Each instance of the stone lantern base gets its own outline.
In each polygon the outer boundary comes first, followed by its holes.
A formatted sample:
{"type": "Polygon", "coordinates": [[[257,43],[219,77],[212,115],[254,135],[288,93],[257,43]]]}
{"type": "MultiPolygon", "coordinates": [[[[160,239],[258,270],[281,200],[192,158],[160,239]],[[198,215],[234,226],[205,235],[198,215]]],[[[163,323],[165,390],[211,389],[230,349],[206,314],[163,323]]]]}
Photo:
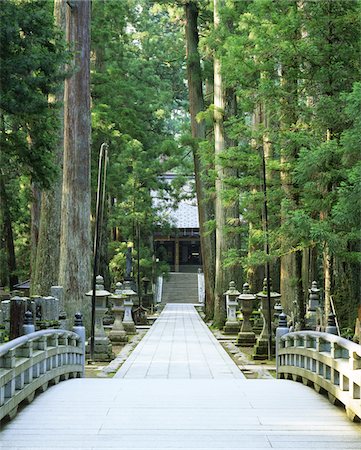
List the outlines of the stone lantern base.
{"type": "Polygon", "coordinates": [[[239,333],[240,329],[240,323],[236,320],[227,320],[223,329],[223,333],[225,334],[229,334],[233,335],[239,333]]]}
{"type": "Polygon", "coordinates": [[[242,332],[242,331],[238,334],[236,342],[237,347],[238,346],[249,347],[253,347],[256,342],[256,340],[255,333],[251,331],[247,332],[242,332]]]}
{"type": "MultiPolygon", "coordinates": [[[[113,360],[115,356],[113,352],[112,351],[112,346],[110,342],[108,337],[95,337],[94,354],[94,361],[109,361],[113,360]]],[[[89,357],[90,355],[90,345],[88,341],[87,345],[86,352],[89,357]]]]}
{"type": "Polygon", "coordinates": [[[128,342],[128,338],[127,334],[125,330],[111,330],[109,334],[109,338],[112,343],[126,343],[128,342]]]}
{"type": "MultiPolygon", "coordinates": [[[[264,360],[268,359],[268,339],[263,338],[258,340],[254,350],[254,355],[253,353],[252,357],[254,360],[264,360]]],[[[275,353],[275,341],[272,337],[272,354],[274,357],[275,353]]]]}
{"type": "Polygon", "coordinates": [[[129,322],[123,321],[123,325],[125,332],[126,330],[127,335],[132,335],[136,334],[135,322],[129,322]]]}

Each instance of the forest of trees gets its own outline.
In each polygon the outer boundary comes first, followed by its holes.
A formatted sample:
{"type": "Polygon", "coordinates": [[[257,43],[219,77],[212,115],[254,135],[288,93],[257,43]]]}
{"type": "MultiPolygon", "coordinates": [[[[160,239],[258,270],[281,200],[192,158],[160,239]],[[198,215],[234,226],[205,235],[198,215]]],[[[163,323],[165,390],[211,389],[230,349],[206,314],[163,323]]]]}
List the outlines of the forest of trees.
{"type": "Polygon", "coordinates": [[[0,285],[11,289],[19,281],[31,278],[31,294],[48,295],[51,285],[64,285],[68,315],[80,308],[89,321],[89,302],[84,296],[91,284],[96,186],[99,148],[104,141],[110,146],[100,260],[100,269],[108,287],[121,273],[127,241],[139,241],[141,276],[151,276],[153,252],[152,234],[161,221],[161,213],[152,206],[151,191],[166,192],[177,202],[184,177],[194,174],[199,213],[206,292],[205,316],[220,328],[225,320],[224,292],[233,278],[239,288],[248,280],[252,292],[260,291],[268,262],[274,290],[281,291],[284,310],[303,326],[308,290],[313,279],[320,282],[326,317],[332,296],[344,335],[351,336],[361,302],[361,46],[361,2],[357,0],[171,0],[6,0],[0,6],[0,285]],[[172,186],[161,183],[159,175],[173,170],[178,176],[172,186]]]}

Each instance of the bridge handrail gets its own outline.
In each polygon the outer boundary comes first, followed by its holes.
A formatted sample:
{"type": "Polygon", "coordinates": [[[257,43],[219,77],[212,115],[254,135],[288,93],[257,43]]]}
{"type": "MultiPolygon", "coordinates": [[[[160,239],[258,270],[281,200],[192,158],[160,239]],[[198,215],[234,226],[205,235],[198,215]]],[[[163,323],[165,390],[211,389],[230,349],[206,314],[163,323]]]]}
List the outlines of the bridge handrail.
{"type": "Polygon", "coordinates": [[[21,402],[31,403],[36,392],[44,392],[50,383],[57,384],[59,381],[82,376],[84,369],[84,344],[79,334],[66,330],[47,329],[31,333],[12,340],[0,346],[0,420],[14,417],[21,402]]]}
{"type": "Polygon", "coordinates": [[[47,330],[42,330],[24,335],[9,341],[6,343],[0,345],[0,358],[6,354],[10,350],[14,350],[19,347],[20,347],[27,342],[35,340],[43,336],[53,336],[55,333],[61,336],[66,335],[74,339],[79,340],[80,336],[73,332],[67,330],[49,329],[45,329],[47,330]]]}
{"type": "Polygon", "coordinates": [[[341,403],[345,408],[348,416],[353,420],[361,419],[361,346],[344,338],[328,333],[312,331],[299,331],[285,334],[279,338],[277,356],[277,378],[291,378],[295,381],[301,381],[306,385],[312,385],[317,392],[323,391],[327,393],[331,403],[341,403]]]}

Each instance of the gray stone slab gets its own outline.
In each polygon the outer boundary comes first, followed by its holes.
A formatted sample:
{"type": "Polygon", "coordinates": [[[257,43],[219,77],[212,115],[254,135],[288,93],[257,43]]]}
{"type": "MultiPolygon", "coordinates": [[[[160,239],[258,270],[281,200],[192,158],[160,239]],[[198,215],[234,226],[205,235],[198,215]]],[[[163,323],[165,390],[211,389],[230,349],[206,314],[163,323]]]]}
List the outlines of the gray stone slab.
{"type": "Polygon", "coordinates": [[[148,367],[144,377],[148,378],[235,378],[244,378],[242,373],[203,322],[193,306],[189,304],[168,304],[158,319],[129,358],[123,365],[114,377],[121,378],[139,378],[144,371],[147,363],[148,367]]]}
{"type": "Polygon", "coordinates": [[[167,308],[121,368],[116,377],[111,379],[73,379],[51,387],[20,412],[15,419],[3,427],[0,434],[0,448],[9,450],[52,449],[70,449],[175,450],[198,450],[277,449],[302,450],[316,448],[334,450],[361,449],[361,426],[350,422],[342,409],[334,407],[326,399],[302,384],[284,380],[245,380],[241,373],[199,317],[192,306],[177,304],[167,308]]]}

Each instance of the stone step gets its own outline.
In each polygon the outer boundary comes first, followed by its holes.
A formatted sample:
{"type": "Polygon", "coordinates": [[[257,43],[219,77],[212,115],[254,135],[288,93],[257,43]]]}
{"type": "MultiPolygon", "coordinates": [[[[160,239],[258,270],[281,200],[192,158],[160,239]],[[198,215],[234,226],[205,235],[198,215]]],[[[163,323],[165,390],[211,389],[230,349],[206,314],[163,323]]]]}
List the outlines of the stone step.
{"type": "Polygon", "coordinates": [[[183,302],[190,303],[198,303],[198,277],[196,273],[170,273],[168,280],[164,280],[163,286],[162,299],[162,303],[179,303],[183,302]]]}

